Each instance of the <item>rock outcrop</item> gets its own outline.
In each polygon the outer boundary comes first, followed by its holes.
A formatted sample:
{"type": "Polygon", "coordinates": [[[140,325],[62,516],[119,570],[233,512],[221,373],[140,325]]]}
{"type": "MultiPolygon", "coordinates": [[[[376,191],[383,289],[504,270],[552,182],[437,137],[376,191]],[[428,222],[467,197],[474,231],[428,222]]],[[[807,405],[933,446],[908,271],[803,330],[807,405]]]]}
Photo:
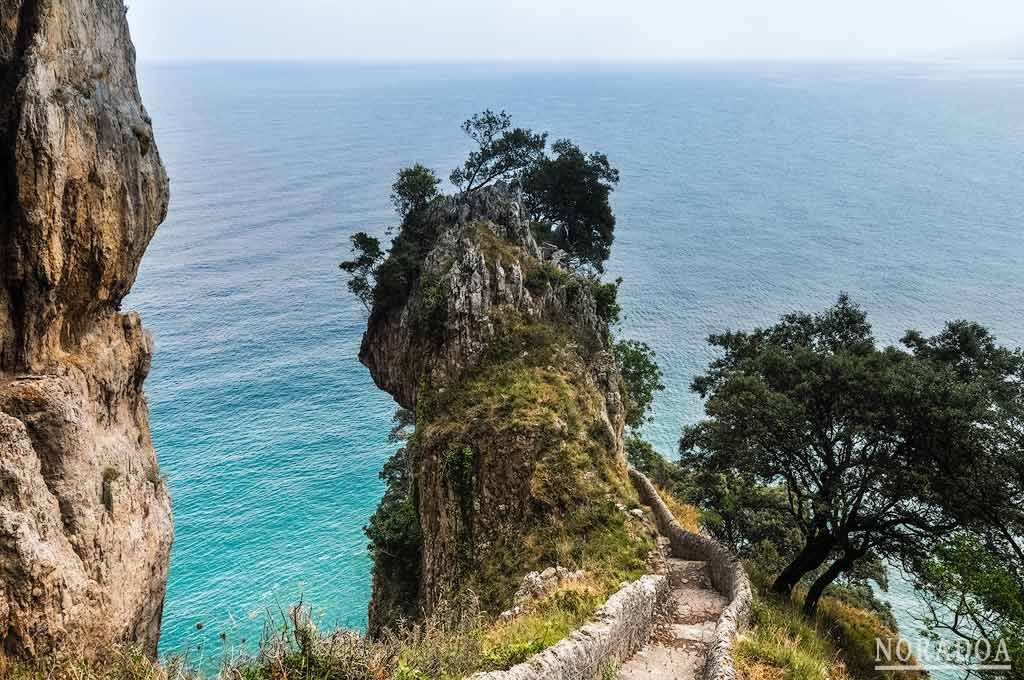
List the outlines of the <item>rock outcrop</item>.
{"type": "Polygon", "coordinates": [[[412,268],[391,275],[411,279],[407,293],[373,309],[359,356],[379,386],[416,415],[416,433],[407,446],[409,507],[382,508],[374,520],[379,527],[416,539],[417,544],[377,550],[374,596],[370,611],[371,633],[403,617],[427,613],[447,594],[468,587],[481,594],[494,615],[508,607],[520,578],[530,571],[557,565],[540,561],[554,535],[578,531],[580,540],[595,531],[593,505],[621,500],[631,495],[623,451],[624,411],[620,373],[609,346],[608,325],[594,296],[601,284],[572,273],[544,258],[531,233],[521,201],[504,185],[478,191],[462,202],[446,196],[435,200],[415,225],[426,252],[412,268]],[[416,553],[415,565],[399,557],[416,553]]]}
{"type": "Polygon", "coordinates": [[[135,59],[122,0],[0,0],[0,579],[0,654],[35,658],[61,651],[89,655],[116,642],[129,641],[155,653],[173,532],[169,496],[160,475],[150,437],[143,383],[150,366],[152,342],[137,316],[119,314],[120,303],[133,284],[144,250],[167,213],[168,183],[136,82],[135,59]]]}
{"type": "MultiPolygon", "coordinates": [[[[424,374],[437,384],[454,380],[475,365],[496,331],[496,310],[513,311],[541,321],[571,324],[575,337],[585,344],[589,354],[604,348],[606,325],[598,318],[594,301],[583,289],[563,285],[529,285],[526,279],[529,269],[541,263],[542,253],[531,232],[522,202],[503,184],[479,190],[462,201],[446,195],[435,200],[423,220],[436,228],[438,237],[425,257],[416,283],[404,304],[386,310],[375,308],[362,342],[360,360],[368,367],[378,387],[390,393],[402,407],[414,411],[424,374]],[[423,319],[441,306],[438,333],[424,327],[423,319]]],[[[613,411],[622,405],[612,404],[613,411]]]]}

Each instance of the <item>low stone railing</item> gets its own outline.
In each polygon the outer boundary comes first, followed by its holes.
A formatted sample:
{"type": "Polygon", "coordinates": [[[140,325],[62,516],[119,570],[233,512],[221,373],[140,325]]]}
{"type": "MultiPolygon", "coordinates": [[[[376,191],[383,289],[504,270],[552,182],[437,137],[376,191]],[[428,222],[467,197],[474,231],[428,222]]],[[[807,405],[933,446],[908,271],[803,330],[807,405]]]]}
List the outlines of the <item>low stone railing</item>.
{"type": "Polygon", "coordinates": [[[728,599],[729,603],[719,618],[714,640],[709,647],[703,676],[704,680],[733,680],[737,675],[731,656],[732,645],[737,635],[749,622],[752,609],[752,591],[749,579],[741,563],[729,549],[709,537],[687,531],[680,526],[648,478],[638,471],[630,469],[630,476],[642,499],[652,510],[660,532],[670,540],[673,557],[682,559],[706,562],[712,585],[728,599]]]}
{"type": "MultiPolygon", "coordinates": [[[[474,674],[470,680],[601,680],[607,672],[630,658],[650,640],[669,597],[672,588],[665,575],[652,574],[626,585],[610,597],[589,622],[566,638],[527,661],[508,670],[474,674]]],[[[704,680],[733,680],[737,675],[731,659],[731,646],[738,632],[748,622],[751,610],[752,594],[749,580],[742,566],[729,550],[714,540],[685,530],[680,526],[651,483],[642,473],[630,469],[630,476],[643,502],[651,508],[660,532],[670,540],[673,558],[706,562],[713,586],[730,600],[719,619],[714,640],[710,645],[703,675],[704,680]]]]}
{"type": "Polygon", "coordinates": [[[561,641],[527,661],[508,670],[474,674],[471,680],[598,680],[604,677],[607,671],[615,668],[646,644],[658,623],[659,615],[669,596],[671,588],[665,575],[647,575],[623,587],[611,596],[595,615],[594,619],[561,641]]]}

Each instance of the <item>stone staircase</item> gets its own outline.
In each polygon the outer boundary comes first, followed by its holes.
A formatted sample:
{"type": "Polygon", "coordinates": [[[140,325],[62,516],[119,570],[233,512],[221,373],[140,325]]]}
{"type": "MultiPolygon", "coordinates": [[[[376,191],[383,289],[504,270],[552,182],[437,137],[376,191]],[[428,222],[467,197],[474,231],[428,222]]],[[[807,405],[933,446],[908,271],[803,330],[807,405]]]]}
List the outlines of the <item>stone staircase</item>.
{"type": "Polygon", "coordinates": [[[665,618],[649,642],[621,667],[617,676],[619,680],[688,680],[701,677],[708,645],[713,641],[718,620],[729,601],[713,587],[704,562],[668,558],[666,565],[666,571],[672,589],[665,618]]]}

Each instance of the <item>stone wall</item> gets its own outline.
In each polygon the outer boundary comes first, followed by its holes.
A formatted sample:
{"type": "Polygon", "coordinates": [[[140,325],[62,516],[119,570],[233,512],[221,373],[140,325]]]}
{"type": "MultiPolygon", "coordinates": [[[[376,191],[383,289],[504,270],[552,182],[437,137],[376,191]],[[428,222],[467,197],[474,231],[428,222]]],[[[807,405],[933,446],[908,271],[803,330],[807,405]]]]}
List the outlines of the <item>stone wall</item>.
{"type": "MultiPolygon", "coordinates": [[[[506,671],[475,674],[472,680],[601,680],[607,669],[616,667],[645,645],[656,627],[659,616],[672,588],[664,575],[648,575],[626,586],[611,597],[597,613],[595,619],[565,639],[526,662],[506,671]]],[[[643,502],[651,508],[660,532],[670,540],[673,558],[706,562],[713,586],[731,601],[719,618],[714,641],[709,648],[703,675],[704,680],[734,680],[737,676],[731,657],[731,646],[739,631],[747,625],[751,614],[752,592],[748,576],[737,558],[724,546],[710,538],[687,531],[680,526],[651,483],[642,473],[631,469],[630,476],[643,502]]]]}
{"type": "Polygon", "coordinates": [[[646,644],[654,630],[662,607],[667,601],[671,587],[665,575],[648,575],[618,590],[598,611],[593,620],[560,642],[537,655],[530,660],[507,671],[480,673],[472,676],[473,680],[600,680],[609,668],[615,668],[646,644]]]}
{"type": "Polygon", "coordinates": [[[730,603],[719,618],[714,641],[709,649],[703,677],[707,680],[731,680],[737,677],[731,656],[731,648],[736,635],[749,622],[752,605],[752,592],[749,579],[741,563],[727,548],[711,538],[687,531],[680,526],[651,483],[643,474],[635,470],[630,470],[630,475],[640,494],[642,500],[652,509],[660,532],[670,540],[673,556],[678,558],[705,562],[715,588],[729,599],[730,603]]]}

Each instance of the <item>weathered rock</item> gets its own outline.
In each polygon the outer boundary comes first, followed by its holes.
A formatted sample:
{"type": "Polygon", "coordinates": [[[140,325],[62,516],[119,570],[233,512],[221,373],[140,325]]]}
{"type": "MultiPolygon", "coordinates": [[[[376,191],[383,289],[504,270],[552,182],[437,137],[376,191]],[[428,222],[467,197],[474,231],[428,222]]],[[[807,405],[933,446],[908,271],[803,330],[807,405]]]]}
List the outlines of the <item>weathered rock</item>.
{"type": "Polygon", "coordinates": [[[560,585],[567,582],[578,581],[586,577],[586,572],[582,570],[570,570],[559,566],[557,567],[549,567],[542,571],[534,571],[527,574],[523,579],[519,588],[513,596],[512,608],[501,613],[500,618],[509,619],[519,615],[527,605],[543,598],[552,592],[560,585]]]}
{"type": "Polygon", "coordinates": [[[147,406],[142,386],[150,365],[152,342],[137,316],[117,313],[134,280],[144,251],[167,211],[168,182],[136,84],[134,55],[122,0],[0,0],[0,577],[0,640],[7,655],[34,657],[62,650],[89,654],[118,641],[133,641],[155,653],[173,531],[168,494],[161,479],[150,437],[147,406]]]}
{"type": "MultiPolygon", "coordinates": [[[[402,407],[417,411],[417,437],[410,447],[421,552],[416,601],[395,612],[399,589],[408,599],[410,574],[386,573],[378,559],[369,625],[373,632],[401,617],[430,612],[443,596],[488,572],[494,552],[514,553],[532,530],[568,513],[571,508],[620,498],[619,491],[628,489],[623,442],[624,417],[619,370],[609,346],[607,323],[599,317],[591,283],[544,261],[530,231],[522,204],[504,185],[479,191],[462,204],[448,197],[435,200],[426,219],[437,235],[422,261],[408,296],[390,309],[373,309],[359,356],[379,386],[390,393],[402,407]]],[[[533,568],[512,557],[512,576],[521,576],[533,568]]],[[[502,612],[511,602],[485,602],[502,612]]]]}
{"type": "Polygon", "coordinates": [[[478,190],[464,204],[451,197],[441,197],[432,204],[427,220],[439,225],[439,238],[423,262],[421,278],[404,306],[371,314],[359,354],[380,389],[389,392],[402,407],[414,410],[422,376],[427,372],[435,384],[449,382],[473,367],[495,332],[495,311],[512,309],[530,317],[572,323],[579,339],[592,350],[604,347],[605,325],[596,316],[593,299],[587,295],[570,295],[566,286],[551,286],[532,294],[526,284],[524,269],[521,262],[501,260],[484,251],[473,231],[484,228],[525,258],[540,260],[542,253],[531,233],[522,202],[502,184],[478,190]],[[420,321],[428,295],[441,298],[428,304],[443,304],[444,326],[439,337],[427,337],[420,321]]]}

